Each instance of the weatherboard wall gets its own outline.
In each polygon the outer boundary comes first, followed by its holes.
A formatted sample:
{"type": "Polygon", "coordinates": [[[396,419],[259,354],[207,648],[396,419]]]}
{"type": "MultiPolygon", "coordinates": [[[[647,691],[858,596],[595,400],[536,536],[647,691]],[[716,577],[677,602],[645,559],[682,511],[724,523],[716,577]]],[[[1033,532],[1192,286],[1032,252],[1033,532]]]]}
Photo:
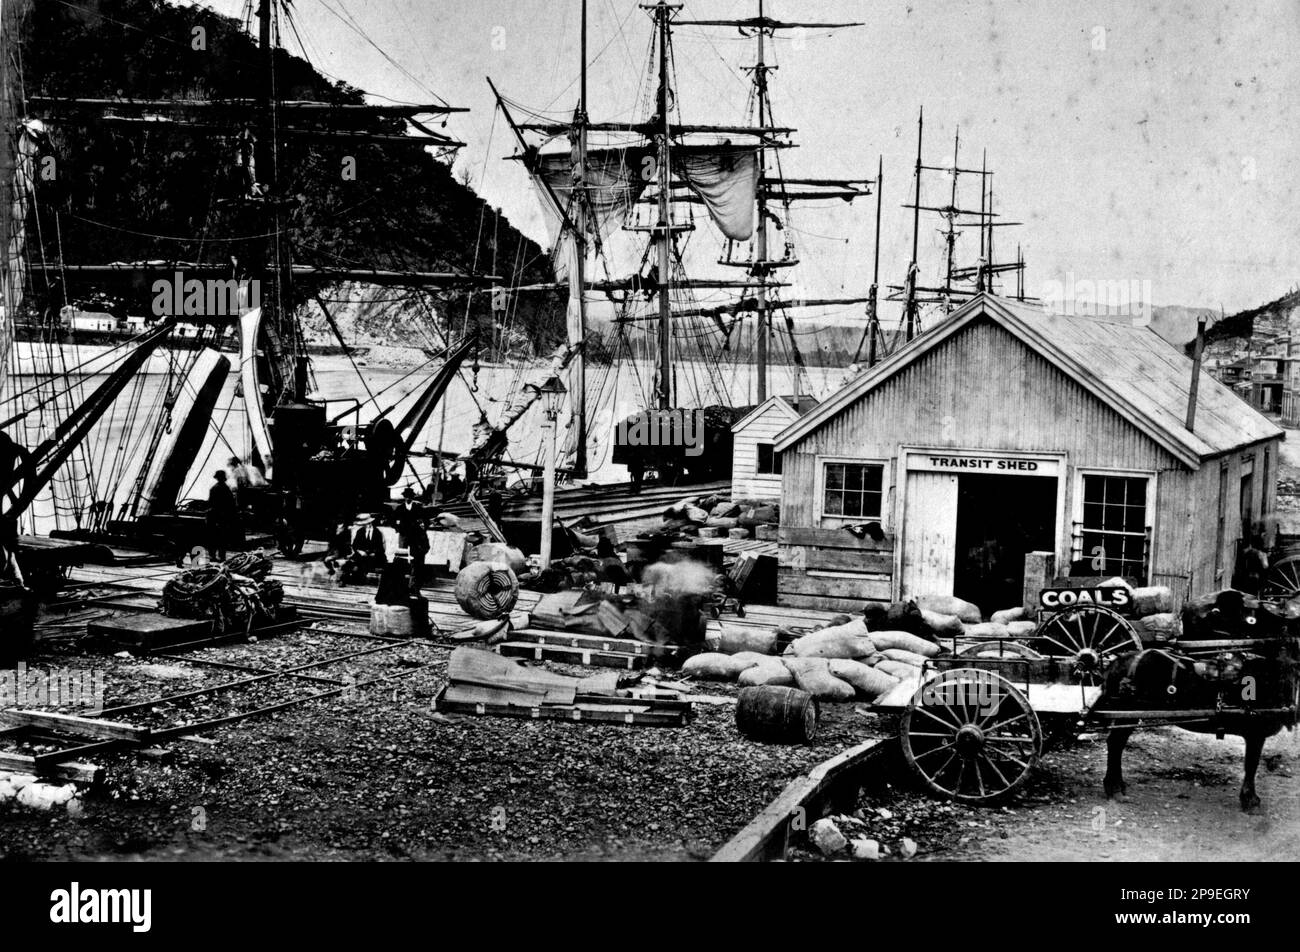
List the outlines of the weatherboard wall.
{"type": "MultiPolygon", "coordinates": [[[[786,604],[847,609],[867,598],[895,598],[900,596],[902,519],[900,459],[907,448],[1061,454],[1064,488],[1056,556],[1062,572],[1069,566],[1079,469],[1153,475],[1155,498],[1152,502],[1152,576],[1189,576],[1204,556],[1197,514],[1206,512],[1207,480],[1175,458],[1106,403],[992,321],[982,317],[890,377],[783,452],[780,602],[786,604]],[[818,491],[819,463],[830,457],[884,462],[883,541],[857,540],[842,526],[863,520],[823,516],[818,491]]],[[[1208,504],[1217,502],[1217,482],[1208,504]]],[[[1225,530],[1240,533],[1239,524],[1225,530]]]]}
{"type": "Polygon", "coordinates": [[[770,401],[746,418],[741,426],[733,427],[732,498],[777,501],[781,498],[782,478],[780,474],[759,474],[757,470],[759,443],[772,444],[777,434],[788,426],[798,415],[780,398],[770,401]]]}

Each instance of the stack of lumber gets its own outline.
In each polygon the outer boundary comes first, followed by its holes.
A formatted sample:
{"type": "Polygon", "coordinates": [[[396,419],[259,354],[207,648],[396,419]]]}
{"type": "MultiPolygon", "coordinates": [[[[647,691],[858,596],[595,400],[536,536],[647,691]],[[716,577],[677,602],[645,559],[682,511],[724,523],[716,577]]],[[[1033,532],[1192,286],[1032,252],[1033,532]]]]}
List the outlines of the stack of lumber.
{"type": "Polygon", "coordinates": [[[535,719],[548,719],[653,726],[683,726],[693,718],[693,704],[678,697],[649,699],[632,697],[629,692],[619,689],[616,673],[606,672],[582,679],[554,673],[542,667],[529,666],[481,649],[461,647],[452,652],[448,667],[449,683],[437,697],[436,706],[438,711],[535,719]]]}

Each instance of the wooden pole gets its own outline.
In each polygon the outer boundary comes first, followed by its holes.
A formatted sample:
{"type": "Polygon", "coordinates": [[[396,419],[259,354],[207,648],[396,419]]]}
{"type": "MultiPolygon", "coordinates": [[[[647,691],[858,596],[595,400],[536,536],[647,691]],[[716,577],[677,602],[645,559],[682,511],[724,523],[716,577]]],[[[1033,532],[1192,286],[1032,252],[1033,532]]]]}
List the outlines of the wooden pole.
{"type": "Polygon", "coordinates": [[[578,332],[576,341],[570,341],[577,347],[571,367],[570,391],[575,423],[575,453],[573,470],[582,478],[587,475],[587,420],[585,342],[587,330],[585,287],[588,227],[587,150],[588,143],[587,130],[588,119],[587,98],[587,0],[582,0],[580,97],[576,120],[578,161],[575,248],[575,262],[570,274],[572,299],[576,295],[578,332]]]}
{"type": "Polygon", "coordinates": [[[913,204],[914,220],[912,251],[907,280],[906,323],[906,341],[914,340],[917,315],[917,304],[916,291],[918,264],[919,217],[921,194],[922,150],[923,128],[923,106],[918,117],[918,142],[915,169],[915,199],[913,204]]]}
{"type": "MultiPolygon", "coordinates": [[[[767,240],[765,183],[765,150],[760,146],[757,156],[758,162],[757,234],[755,248],[755,259],[751,273],[758,280],[757,297],[757,310],[758,326],[756,354],[756,401],[761,405],[768,397],[768,352],[770,332],[770,319],[767,307],[767,240]]],[[[766,120],[765,33],[764,27],[760,25],[757,30],[757,60],[754,76],[757,97],[758,125],[762,126],[766,120]]],[[[759,0],[759,20],[763,19],[763,0],[759,0]]]]}
{"type": "Polygon", "coordinates": [[[668,76],[669,6],[662,2],[655,7],[658,31],[659,65],[658,109],[661,127],[658,157],[658,228],[659,314],[658,405],[660,409],[671,409],[673,400],[672,374],[671,297],[671,244],[672,240],[670,192],[671,187],[670,154],[669,80],[668,76]]]}
{"type": "Polygon", "coordinates": [[[554,503],[556,472],[556,423],[548,409],[546,416],[546,421],[543,425],[543,436],[546,450],[543,483],[543,501],[541,519],[539,553],[539,565],[542,570],[548,569],[551,563],[552,549],[552,527],[554,516],[554,503]]]}

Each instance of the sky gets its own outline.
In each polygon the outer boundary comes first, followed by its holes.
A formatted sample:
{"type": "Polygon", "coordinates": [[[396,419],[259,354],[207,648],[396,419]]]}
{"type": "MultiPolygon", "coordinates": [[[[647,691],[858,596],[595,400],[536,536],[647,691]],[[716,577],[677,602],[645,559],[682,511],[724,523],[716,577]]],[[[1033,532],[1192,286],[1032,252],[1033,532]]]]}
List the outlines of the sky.
{"type": "MultiPolygon", "coordinates": [[[[1058,0],[766,0],[767,15],[800,20],[865,21],[866,26],[835,31],[811,30],[778,40],[768,56],[780,66],[771,79],[777,122],[796,128],[799,147],[781,155],[787,174],[809,177],[871,175],[884,157],[881,284],[901,283],[910,256],[912,179],[918,109],[925,112],[924,152],[927,165],[950,165],[957,132],[962,166],[977,166],[986,152],[999,212],[1024,226],[998,229],[998,257],[1012,255],[1018,242],[1027,261],[1026,292],[1032,295],[1084,281],[1135,282],[1148,302],[1240,310],[1270,301],[1300,284],[1300,217],[1295,199],[1300,118],[1300,1],[1114,0],[1063,3],[1058,0]]],[[[294,16],[309,58],[319,70],[378,96],[425,103],[431,92],[472,112],[450,116],[446,132],[467,143],[456,162],[474,188],[524,232],[545,244],[540,207],[518,163],[501,161],[515,149],[484,78],[490,75],[506,97],[561,118],[576,105],[581,0],[293,0],[294,16]]],[[[803,262],[798,292],[821,296],[863,294],[871,282],[875,199],[801,207],[787,224],[803,262]]],[[[589,108],[593,121],[641,116],[652,24],[634,0],[589,0],[589,108]]],[[[679,105],[685,122],[743,123],[755,43],[726,28],[682,27],[675,32],[679,105]]],[[[686,0],[682,18],[712,19],[755,16],[759,0],[686,0]]],[[[938,218],[922,216],[919,258],[923,281],[939,277],[943,253],[938,218]]],[[[946,205],[950,178],[927,173],[922,202],[946,205]]],[[[695,234],[694,261],[716,257],[719,241],[695,234]]],[[[977,179],[959,181],[959,204],[979,203],[977,179]]],[[[962,235],[958,257],[974,264],[977,235],[962,235]]],[[[205,5],[238,16],[245,0],[209,0],[205,5]]]]}

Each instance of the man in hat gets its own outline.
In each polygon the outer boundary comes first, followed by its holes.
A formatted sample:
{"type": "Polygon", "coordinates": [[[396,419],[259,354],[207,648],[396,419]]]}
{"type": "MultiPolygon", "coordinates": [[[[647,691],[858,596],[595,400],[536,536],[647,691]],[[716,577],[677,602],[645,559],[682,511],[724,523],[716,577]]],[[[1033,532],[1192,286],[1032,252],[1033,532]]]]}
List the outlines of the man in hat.
{"type": "Polygon", "coordinates": [[[238,520],[238,512],[234,496],[226,480],[226,472],[218,469],[214,474],[214,483],[209,492],[207,518],[210,557],[216,561],[225,561],[228,543],[236,528],[238,520]]]}
{"type": "Polygon", "coordinates": [[[410,567],[412,592],[419,592],[425,559],[430,547],[426,531],[426,514],[424,506],[417,501],[414,489],[408,485],[402,492],[403,501],[395,514],[395,524],[407,548],[410,567]]]}
{"type": "Polygon", "coordinates": [[[358,515],[356,522],[358,527],[353,534],[350,557],[350,575],[358,575],[364,577],[372,571],[381,572],[387,564],[387,556],[383,537],[370,514],[364,513],[358,515]]]}

